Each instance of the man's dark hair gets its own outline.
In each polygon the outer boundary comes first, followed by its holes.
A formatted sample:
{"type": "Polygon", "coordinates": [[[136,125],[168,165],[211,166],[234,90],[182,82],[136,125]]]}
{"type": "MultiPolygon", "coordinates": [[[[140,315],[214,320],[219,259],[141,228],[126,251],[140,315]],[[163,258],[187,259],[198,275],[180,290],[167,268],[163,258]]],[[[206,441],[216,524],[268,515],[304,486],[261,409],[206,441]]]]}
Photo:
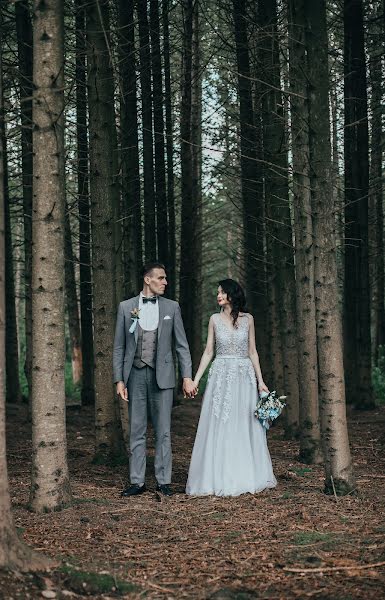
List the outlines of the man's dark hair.
{"type": "Polygon", "coordinates": [[[144,264],[142,268],[142,276],[143,278],[147,275],[154,269],[164,269],[165,271],[165,265],[160,262],[155,261],[153,262],[149,262],[144,264]]]}

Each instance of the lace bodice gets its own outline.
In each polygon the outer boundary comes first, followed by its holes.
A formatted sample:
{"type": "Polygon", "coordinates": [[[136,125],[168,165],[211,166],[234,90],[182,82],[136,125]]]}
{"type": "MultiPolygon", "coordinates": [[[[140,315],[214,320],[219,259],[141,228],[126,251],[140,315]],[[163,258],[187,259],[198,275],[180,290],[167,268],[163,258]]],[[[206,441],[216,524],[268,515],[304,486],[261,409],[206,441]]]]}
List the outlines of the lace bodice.
{"type": "Polygon", "coordinates": [[[216,358],[225,357],[244,358],[248,357],[248,346],[249,320],[246,315],[238,318],[238,328],[234,328],[230,329],[230,326],[226,324],[220,314],[214,314],[214,326],[216,350],[216,358]]]}
{"type": "Polygon", "coordinates": [[[246,315],[239,318],[237,328],[230,329],[218,312],[214,317],[214,327],[216,351],[215,359],[212,364],[209,373],[209,380],[213,377],[212,409],[215,416],[225,422],[229,419],[231,411],[231,407],[233,396],[233,383],[238,380],[240,386],[244,381],[249,381],[256,393],[256,379],[254,369],[251,361],[248,355],[249,320],[246,315]]]}

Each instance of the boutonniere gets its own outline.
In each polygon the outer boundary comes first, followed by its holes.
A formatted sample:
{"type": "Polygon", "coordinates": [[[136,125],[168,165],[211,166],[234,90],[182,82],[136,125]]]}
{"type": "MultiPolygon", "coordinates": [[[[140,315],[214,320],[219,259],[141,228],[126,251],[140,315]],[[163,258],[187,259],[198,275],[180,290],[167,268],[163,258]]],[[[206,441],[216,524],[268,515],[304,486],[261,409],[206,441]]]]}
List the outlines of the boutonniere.
{"type": "Polygon", "coordinates": [[[129,332],[132,333],[135,331],[140,315],[140,309],[138,308],[133,308],[135,309],[131,310],[131,318],[133,321],[129,329],[129,332]]]}

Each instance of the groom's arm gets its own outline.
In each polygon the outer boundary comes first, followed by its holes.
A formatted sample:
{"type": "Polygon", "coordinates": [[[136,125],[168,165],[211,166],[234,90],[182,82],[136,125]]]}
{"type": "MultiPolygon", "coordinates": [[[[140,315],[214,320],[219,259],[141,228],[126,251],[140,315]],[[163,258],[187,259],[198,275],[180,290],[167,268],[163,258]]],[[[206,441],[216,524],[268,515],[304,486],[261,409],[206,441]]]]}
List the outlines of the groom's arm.
{"type": "Polygon", "coordinates": [[[178,359],[180,372],[183,379],[192,379],[192,361],[183,323],[179,304],[177,304],[174,316],[174,328],[175,348],[178,359]]]}
{"type": "Polygon", "coordinates": [[[115,331],[114,343],[113,352],[113,375],[114,383],[119,383],[117,382],[123,381],[123,367],[125,348],[125,327],[124,314],[122,304],[120,302],[118,310],[115,331]]]}

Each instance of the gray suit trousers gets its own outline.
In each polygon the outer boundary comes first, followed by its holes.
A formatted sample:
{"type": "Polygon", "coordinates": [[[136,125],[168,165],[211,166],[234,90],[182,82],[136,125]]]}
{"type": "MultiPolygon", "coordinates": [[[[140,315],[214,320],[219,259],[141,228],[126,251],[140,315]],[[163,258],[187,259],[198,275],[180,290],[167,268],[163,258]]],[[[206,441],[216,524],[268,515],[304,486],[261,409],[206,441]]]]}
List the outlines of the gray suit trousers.
{"type": "Polygon", "coordinates": [[[160,389],[157,384],[155,370],[147,366],[140,369],[133,366],[127,383],[129,403],[130,441],[130,484],[141,484],[145,482],[147,415],[149,410],[155,434],[155,477],[159,485],[171,483],[172,459],[170,426],[171,428],[171,414],[173,402],[173,389],[160,389]]]}

